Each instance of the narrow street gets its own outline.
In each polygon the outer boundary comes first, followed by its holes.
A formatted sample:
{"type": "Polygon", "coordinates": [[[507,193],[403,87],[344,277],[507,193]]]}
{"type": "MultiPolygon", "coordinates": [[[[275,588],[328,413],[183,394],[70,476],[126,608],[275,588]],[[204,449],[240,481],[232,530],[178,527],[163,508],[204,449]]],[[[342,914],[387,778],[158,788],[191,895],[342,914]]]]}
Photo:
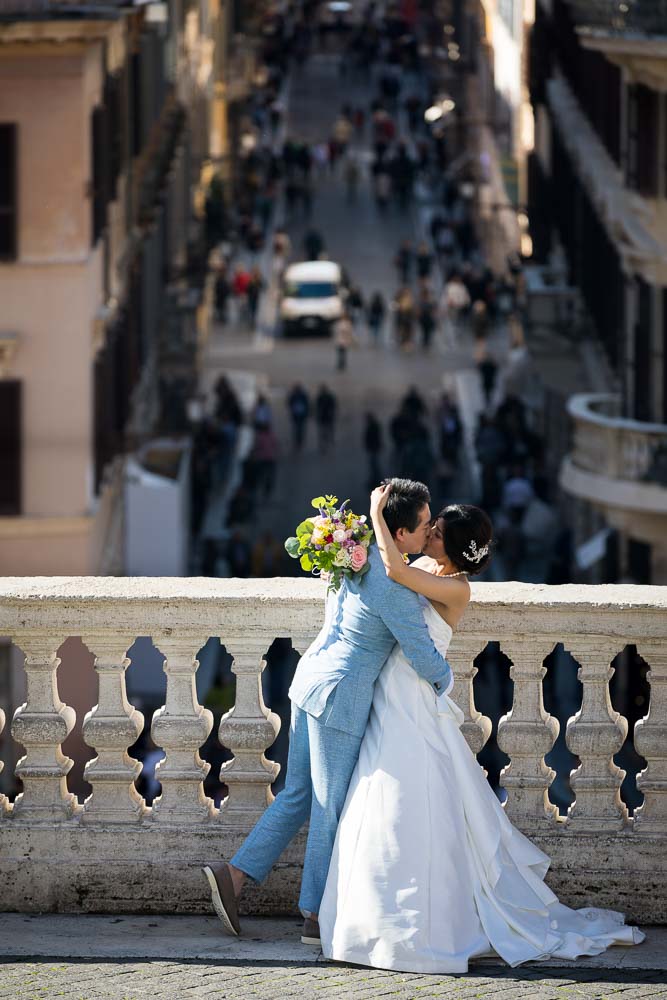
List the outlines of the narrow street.
{"type": "MultiPolygon", "coordinates": [[[[348,369],[342,373],[335,370],[335,347],[330,339],[282,339],[274,322],[276,298],[273,288],[263,311],[267,329],[258,334],[217,325],[209,343],[204,385],[209,388],[223,371],[235,379],[251,373],[269,396],[281,449],[275,490],[262,510],[262,528],[269,528],[282,543],[308,509],[311,497],[324,492],[350,498],[355,510],[368,510],[368,470],[362,440],[365,411],[371,410],[383,424],[384,446],[379,465],[383,475],[395,475],[387,425],[409,387],[416,386],[432,414],[433,446],[437,447],[435,408],[443,390],[454,391],[454,374],[468,369],[473,379],[471,343],[464,342],[454,351],[437,338],[428,354],[419,346],[407,354],[386,341],[379,348],[367,342],[365,323],[359,323],[359,344],[348,352],[348,369]],[[314,421],[310,420],[304,450],[293,452],[286,396],[295,382],[302,382],[312,397],[324,382],[339,399],[335,449],[321,450],[317,444],[314,421]]],[[[383,216],[372,198],[368,168],[370,127],[367,119],[366,132],[352,147],[364,166],[356,199],[348,199],[341,166],[324,176],[315,174],[313,212],[309,219],[297,213],[285,222],[292,242],[292,259],[300,259],[303,234],[311,227],[322,233],[329,257],[343,266],[366,300],[378,289],[389,304],[398,286],[393,259],[402,239],[418,242],[427,207],[415,201],[406,212],[392,204],[383,216]]],[[[325,141],[342,104],[363,105],[367,112],[374,92],[370,84],[362,85],[358,78],[341,77],[336,53],[317,52],[293,74],[290,87],[287,135],[311,143],[325,141]]],[[[445,497],[434,490],[433,509],[445,502],[472,500],[470,481],[464,470],[459,473],[445,497]]],[[[275,213],[278,225],[284,218],[282,200],[275,213]]],[[[285,572],[298,571],[298,567],[286,560],[285,572]]],[[[385,323],[387,333],[391,323],[390,315],[385,323]]],[[[437,294],[439,278],[433,283],[437,294]]]]}

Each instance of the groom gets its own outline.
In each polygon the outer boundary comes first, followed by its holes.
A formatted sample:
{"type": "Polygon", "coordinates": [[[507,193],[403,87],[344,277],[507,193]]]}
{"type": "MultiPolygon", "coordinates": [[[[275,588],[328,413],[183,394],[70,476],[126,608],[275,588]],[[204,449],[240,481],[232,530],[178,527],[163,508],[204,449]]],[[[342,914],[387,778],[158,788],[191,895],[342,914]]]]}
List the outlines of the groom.
{"type": "MultiPolygon", "coordinates": [[[[328,596],[326,620],[316,641],[300,661],[289,692],[292,705],[287,773],[284,788],[268,807],[231,861],[203,867],[211,889],[213,906],[229,933],[240,934],[237,902],[246,875],[260,883],[303,824],[310,819],[299,904],[306,915],[302,942],[319,945],[318,915],[332,853],[337,826],[369,716],[375,682],[396,641],[416,672],[431,684],[437,694],[446,688],[451,676],[450,666],[437,650],[426,627],[419,596],[388,579],[380,556],[374,545],[369,551],[370,569],[364,576],[345,578],[338,594],[328,596]]],[[[391,479],[392,487],[383,515],[401,553],[420,554],[430,534],[430,494],[425,484],[402,479],[391,479]]]]}

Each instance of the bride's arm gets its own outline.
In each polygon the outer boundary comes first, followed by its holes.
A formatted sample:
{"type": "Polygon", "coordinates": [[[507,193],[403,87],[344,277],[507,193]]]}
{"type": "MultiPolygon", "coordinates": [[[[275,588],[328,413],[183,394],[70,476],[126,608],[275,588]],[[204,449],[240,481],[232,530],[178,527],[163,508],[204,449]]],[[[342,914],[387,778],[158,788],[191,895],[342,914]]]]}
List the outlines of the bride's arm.
{"type": "Polygon", "coordinates": [[[461,580],[443,578],[405,562],[391,534],[384,518],[383,510],[392,485],[388,484],[376,488],[371,495],[370,512],[378,548],[389,578],[415,592],[422,594],[431,600],[447,606],[456,605],[467,602],[467,588],[461,586],[461,580]]]}

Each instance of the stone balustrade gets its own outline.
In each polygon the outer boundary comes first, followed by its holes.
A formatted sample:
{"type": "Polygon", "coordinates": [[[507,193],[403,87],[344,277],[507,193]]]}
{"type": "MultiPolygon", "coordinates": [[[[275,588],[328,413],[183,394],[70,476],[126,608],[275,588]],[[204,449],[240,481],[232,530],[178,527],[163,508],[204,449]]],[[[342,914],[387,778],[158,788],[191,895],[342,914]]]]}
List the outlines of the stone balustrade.
{"type": "Polygon", "coordinates": [[[620,398],[609,394],[593,393],[573,395],[568,404],[568,411],[574,423],[574,445],[572,459],[575,465],[587,471],[633,482],[643,480],[649,475],[652,463],[659,449],[667,449],[667,425],[648,423],[620,417],[620,398]]]}
{"type": "MultiPolygon", "coordinates": [[[[24,788],[13,804],[0,796],[0,881],[3,910],[189,913],[207,911],[208,903],[200,863],[230,856],[270,800],[277,765],[265,758],[280,722],[262,700],[261,674],[266,652],[275,637],[289,637],[302,652],[320,629],[325,585],[309,579],[236,580],[85,578],[6,578],[0,581],[0,633],[23,652],[28,695],[9,722],[0,710],[0,732],[5,724],[26,752],[15,768],[24,788]],[[128,701],[125,682],[129,648],[140,635],[150,635],[165,659],[166,703],[152,718],[151,737],[167,754],[157,773],[163,794],[149,807],[133,785],[141,764],[127,754],[143,725],[143,715],[128,701]],[[213,714],[198,702],[195,681],[198,651],[210,636],[219,637],[233,658],[236,687],[235,705],[221,720],[218,738],[234,754],[221,775],[230,792],[219,809],[204,792],[203,780],[210,768],[198,752],[212,730],[213,714]],[[94,657],[99,686],[98,701],[82,722],[84,738],[97,754],[85,767],[93,792],[83,804],[68,790],[67,777],[72,765],[61,746],[75,724],[75,711],[59,697],[59,648],[69,636],[79,636],[94,657]]],[[[501,775],[509,818],[553,858],[548,882],[569,905],[593,904],[621,908],[642,923],[667,921],[667,591],[659,587],[473,584],[473,601],[451,644],[450,659],[456,676],[453,696],[465,715],[462,732],[476,754],[490,738],[491,722],[474,706],[475,657],[494,639],[511,662],[513,707],[498,723],[498,744],[511,760],[501,775]],[[571,776],[575,800],[566,816],[560,816],[547,795],[555,773],[544,761],[558,734],[559,722],[545,711],[542,688],[544,660],[560,642],[578,662],[583,698],[580,710],[567,721],[566,743],[582,762],[571,776]],[[612,761],[627,735],[627,720],[612,709],[609,690],[613,659],[631,643],[650,667],[649,713],[635,726],[635,746],[648,762],[636,781],[646,799],[631,817],[619,795],[624,772],[612,761]]],[[[303,849],[302,836],[292,844],[266,883],[249,891],[245,906],[258,913],[295,911],[303,849]]]]}
{"type": "Polygon", "coordinates": [[[620,417],[620,398],[607,394],[575,394],[567,403],[573,426],[573,447],[562,463],[560,474],[561,487],[569,494],[585,500],[603,513],[608,523],[632,537],[664,550],[667,537],[667,486],[665,482],[665,468],[667,464],[667,424],[653,424],[620,417]]]}

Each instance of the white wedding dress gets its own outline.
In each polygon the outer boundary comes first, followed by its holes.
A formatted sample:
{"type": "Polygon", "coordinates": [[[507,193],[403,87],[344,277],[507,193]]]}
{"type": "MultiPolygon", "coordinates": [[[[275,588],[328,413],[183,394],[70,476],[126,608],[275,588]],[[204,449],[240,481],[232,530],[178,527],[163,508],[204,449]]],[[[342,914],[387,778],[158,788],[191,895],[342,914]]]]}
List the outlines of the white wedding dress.
{"type": "MultiPolygon", "coordinates": [[[[430,685],[415,673],[397,645],[385,665],[376,684],[371,714],[341,817],[319,917],[323,955],[327,958],[385,969],[426,973],[466,973],[469,959],[494,952],[512,966],[549,956],[571,959],[581,955],[597,955],[612,944],[637,945],[646,937],[638,928],[625,925],[622,913],[588,907],[576,911],[561,904],[543,881],[551,860],[511,824],[459,729],[465,717],[447,693],[437,697],[430,685]]],[[[453,632],[428,602],[424,602],[428,629],[440,652],[445,655],[453,632]]]]}

